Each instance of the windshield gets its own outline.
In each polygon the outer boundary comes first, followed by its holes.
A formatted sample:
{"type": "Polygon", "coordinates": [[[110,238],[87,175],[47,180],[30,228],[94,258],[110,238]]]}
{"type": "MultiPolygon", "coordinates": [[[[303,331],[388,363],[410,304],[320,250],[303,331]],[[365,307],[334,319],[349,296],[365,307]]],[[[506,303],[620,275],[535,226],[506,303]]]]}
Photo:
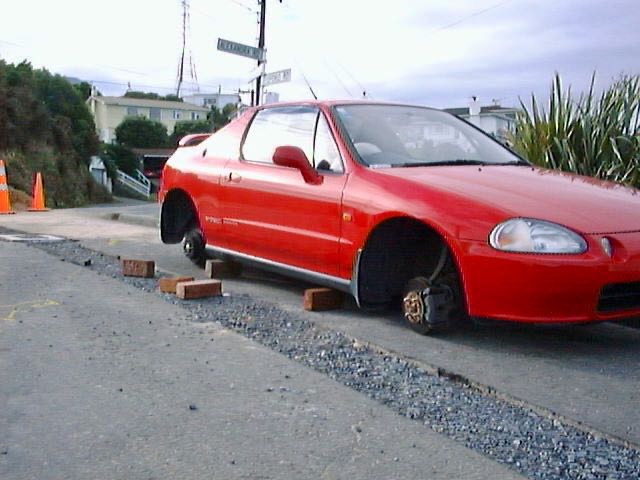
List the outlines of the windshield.
{"type": "Polygon", "coordinates": [[[391,105],[357,104],[336,106],[334,109],[355,149],[364,164],[372,168],[450,165],[482,165],[527,164],[500,144],[456,117],[441,111],[418,107],[391,105]]]}

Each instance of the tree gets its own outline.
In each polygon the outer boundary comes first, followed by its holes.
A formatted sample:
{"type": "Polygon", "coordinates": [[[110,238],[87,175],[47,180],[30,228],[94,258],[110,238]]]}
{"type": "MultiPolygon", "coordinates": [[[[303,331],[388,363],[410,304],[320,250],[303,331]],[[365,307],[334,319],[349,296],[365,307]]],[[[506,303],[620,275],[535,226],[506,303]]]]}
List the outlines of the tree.
{"type": "Polygon", "coordinates": [[[237,111],[237,106],[234,104],[226,104],[222,111],[223,115],[227,118],[227,121],[230,121],[235,115],[237,111]]]}
{"type": "Polygon", "coordinates": [[[163,97],[160,97],[161,100],[169,101],[182,102],[183,102],[183,99],[174,94],[168,94],[163,97]]]}
{"type": "Polygon", "coordinates": [[[212,131],[211,123],[206,120],[197,120],[195,121],[183,121],[176,123],[175,127],[169,139],[169,143],[171,146],[175,146],[181,138],[187,135],[197,133],[211,133],[212,131]]]}
{"type": "Polygon", "coordinates": [[[213,130],[216,131],[224,126],[229,123],[232,118],[237,110],[236,106],[232,104],[228,104],[221,110],[216,106],[212,106],[207,118],[208,118],[213,126],[213,130]]]}
{"type": "MultiPolygon", "coordinates": [[[[82,99],[86,100],[91,96],[92,92],[92,85],[85,81],[73,85],[74,89],[78,92],[82,99]]],[[[102,96],[101,93],[96,91],[96,96],[102,96]]]]}
{"type": "Polygon", "coordinates": [[[42,173],[47,187],[47,204],[51,206],[80,206],[91,200],[103,201],[109,198],[108,192],[94,182],[87,169],[91,156],[98,152],[99,144],[92,115],[86,105],[83,90],[84,86],[78,89],[73,86],[62,76],[52,74],[44,69],[35,69],[26,61],[13,65],[0,60],[0,148],[10,173],[10,186],[26,192],[30,192],[33,173],[37,171],[42,173]]]}
{"type": "Polygon", "coordinates": [[[135,175],[135,170],[139,168],[139,160],[131,149],[125,146],[116,144],[103,144],[101,153],[101,157],[103,160],[106,167],[108,176],[111,178],[115,178],[116,170],[118,169],[130,175],[135,175]]]}
{"type": "Polygon", "coordinates": [[[44,101],[53,119],[53,131],[58,147],[64,151],[69,145],[78,155],[80,160],[88,166],[90,157],[98,152],[99,144],[92,115],[84,102],[86,99],[63,77],[59,75],[52,75],[45,70],[37,70],[33,72],[34,83],[38,96],[44,101]],[[61,128],[67,128],[66,132],[61,132],[61,128]]]}
{"type": "Polygon", "coordinates": [[[150,93],[139,91],[127,91],[123,96],[127,98],[146,99],[158,100],[160,97],[157,93],[149,92],[150,93]]]}
{"type": "Polygon", "coordinates": [[[143,99],[158,100],[171,101],[182,102],[183,100],[177,96],[173,94],[169,94],[164,97],[154,92],[129,91],[124,94],[124,97],[130,98],[143,99]]]}
{"type": "Polygon", "coordinates": [[[132,148],[163,148],[168,146],[168,137],[166,128],[162,123],[141,117],[132,117],[124,120],[116,129],[115,133],[117,143],[132,148]]]}

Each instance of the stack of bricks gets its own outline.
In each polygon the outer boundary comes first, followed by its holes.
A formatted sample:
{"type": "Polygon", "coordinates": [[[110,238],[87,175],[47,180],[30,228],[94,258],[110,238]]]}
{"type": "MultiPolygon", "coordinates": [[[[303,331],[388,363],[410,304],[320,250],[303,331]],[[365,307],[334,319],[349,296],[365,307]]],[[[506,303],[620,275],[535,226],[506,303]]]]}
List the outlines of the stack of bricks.
{"type": "MultiPolygon", "coordinates": [[[[196,280],[192,277],[186,276],[162,277],[158,283],[159,290],[164,293],[174,293],[178,298],[185,299],[193,299],[217,296],[222,295],[222,283],[218,280],[196,280]]],[[[145,278],[155,278],[155,262],[149,260],[121,259],[122,273],[125,276],[145,278]]]]}
{"type": "Polygon", "coordinates": [[[193,281],[194,279],[193,277],[183,276],[178,276],[174,277],[165,277],[160,279],[158,283],[159,288],[162,293],[167,293],[176,294],[177,286],[180,283],[193,281]]]}
{"type": "Polygon", "coordinates": [[[222,282],[218,280],[193,280],[191,281],[177,283],[176,290],[176,297],[183,299],[195,299],[222,295],[222,282]]]}

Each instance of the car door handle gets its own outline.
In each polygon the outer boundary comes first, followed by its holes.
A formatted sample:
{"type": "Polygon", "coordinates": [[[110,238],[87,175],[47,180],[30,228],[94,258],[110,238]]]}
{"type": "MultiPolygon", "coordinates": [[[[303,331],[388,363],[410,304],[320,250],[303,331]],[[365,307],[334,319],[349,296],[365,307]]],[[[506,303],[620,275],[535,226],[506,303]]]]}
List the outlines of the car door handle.
{"type": "Polygon", "coordinates": [[[230,172],[227,177],[227,182],[239,183],[240,182],[242,178],[239,174],[232,172],[230,172]]]}

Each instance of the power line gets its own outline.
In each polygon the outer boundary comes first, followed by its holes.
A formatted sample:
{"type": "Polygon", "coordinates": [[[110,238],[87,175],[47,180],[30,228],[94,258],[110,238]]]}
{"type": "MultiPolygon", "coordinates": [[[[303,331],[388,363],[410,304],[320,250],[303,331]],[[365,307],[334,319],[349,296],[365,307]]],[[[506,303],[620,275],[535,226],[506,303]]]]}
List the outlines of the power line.
{"type": "MultiPolygon", "coordinates": [[[[367,90],[364,85],[360,82],[358,80],[342,63],[336,60],[336,64],[359,86],[363,94],[363,98],[367,96],[367,90]]],[[[369,98],[374,99],[372,98],[374,97],[369,94],[369,98]]]]}
{"type": "MultiPolygon", "coordinates": [[[[430,31],[425,34],[428,36],[454,27],[471,19],[482,15],[490,11],[498,8],[512,2],[514,0],[505,0],[485,8],[481,9],[459,19],[430,31]]],[[[373,98],[371,95],[366,93],[367,91],[363,84],[351,73],[349,69],[340,62],[335,60],[336,65],[342,69],[359,87],[363,93],[363,95],[373,98]]],[[[295,13],[300,13],[295,11],[291,6],[284,4],[284,7],[295,13]]],[[[342,83],[338,78],[338,82],[342,83]]]]}
{"type": "Polygon", "coordinates": [[[352,94],[345,84],[340,78],[335,71],[329,64],[325,58],[324,61],[323,59],[325,65],[330,71],[331,72],[342,87],[351,98],[353,98],[352,94]]]}
{"type": "Polygon", "coordinates": [[[483,9],[477,11],[467,16],[461,18],[451,23],[427,32],[427,35],[431,35],[441,31],[446,30],[453,27],[458,25],[472,18],[474,18],[494,9],[498,8],[512,2],[514,0],[506,0],[483,9]]]}
{"type": "MultiPolygon", "coordinates": [[[[144,84],[137,84],[133,83],[132,88],[136,89],[141,88],[149,88],[154,89],[171,91],[175,91],[175,86],[154,85],[144,84]]],[[[90,83],[110,85],[119,86],[123,86],[125,87],[130,86],[131,82],[119,82],[107,80],[93,79],[88,79],[87,82],[90,83]]],[[[219,85],[199,84],[201,86],[217,89],[219,85]]],[[[193,82],[186,81],[182,82],[186,84],[190,84],[193,82]]]]}
{"type": "MultiPolygon", "coordinates": [[[[334,60],[337,65],[357,84],[359,88],[363,93],[364,96],[366,96],[366,89],[362,83],[356,79],[354,75],[344,66],[338,61],[334,60]]],[[[325,57],[325,64],[341,85],[345,89],[349,95],[353,98],[353,96],[344,83],[343,83],[334,70],[331,69],[327,63],[325,57]]],[[[283,6],[290,11],[295,13],[299,13],[293,8],[289,5],[285,3],[283,6]]],[[[370,99],[374,97],[369,96],[370,99]]]]}
{"type": "Polygon", "coordinates": [[[243,3],[237,0],[226,0],[240,7],[253,13],[256,13],[257,11],[243,3]]]}

